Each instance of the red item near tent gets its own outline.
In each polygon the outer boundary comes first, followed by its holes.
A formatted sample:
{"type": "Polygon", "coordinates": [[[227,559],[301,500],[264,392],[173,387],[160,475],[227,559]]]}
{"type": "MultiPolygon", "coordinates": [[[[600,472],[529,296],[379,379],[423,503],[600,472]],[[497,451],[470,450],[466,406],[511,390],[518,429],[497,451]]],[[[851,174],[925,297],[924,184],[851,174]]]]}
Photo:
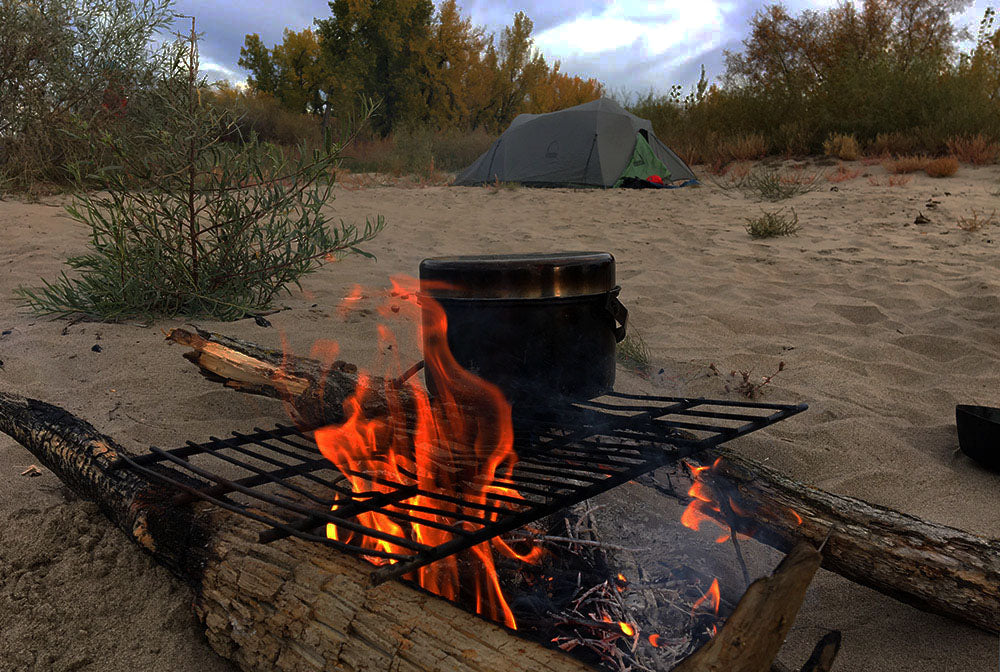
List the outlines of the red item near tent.
{"type": "Polygon", "coordinates": [[[662,178],[658,175],[653,175],[647,176],[647,181],[652,183],[659,184],[663,184],[663,182],[662,178]]]}

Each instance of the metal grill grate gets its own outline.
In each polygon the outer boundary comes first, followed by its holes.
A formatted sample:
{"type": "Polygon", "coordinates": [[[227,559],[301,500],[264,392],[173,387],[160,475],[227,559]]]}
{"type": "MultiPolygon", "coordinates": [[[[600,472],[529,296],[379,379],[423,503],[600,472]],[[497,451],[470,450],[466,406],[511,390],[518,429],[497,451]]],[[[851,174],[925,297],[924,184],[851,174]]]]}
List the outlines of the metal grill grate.
{"type": "Polygon", "coordinates": [[[255,428],[251,434],[233,432],[231,438],[214,438],[168,451],[153,447],[148,454],[134,458],[122,457],[122,465],[179,489],[175,504],[185,504],[199,498],[263,523],[269,528],[259,534],[264,543],[293,535],[356,554],[393,560],[373,572],[376,583],[407,574],[415,569],[525,525],[633,479],[652,470],[769,425],[805,410],[808,406],[636,395],[613,393],[594,400],[566,405],[558,414],[558,425],[543,420],[519,421],[514,437],[518,460],[511,479],[491,482],[500,490],[515,490],[521,497],[491,492],[483,502],[454,494],[421,489],[414,478],[402,483],[374,473],[350,473],[372,485],[369,491],[352,492],[345,476],[321,455],[311,433],[281,425],[269,430],[255,428]],[[434,547],[365,526],[357,516],[374,511],[400,523],[417,523],[445,531],[448,541],[434,547]],[[364,549],[326,537],[326,524],[391,543],[398,552],[364,549]],[[202,486],[176,480],[150,467],[157,462],[172,466],[202,486]]]}

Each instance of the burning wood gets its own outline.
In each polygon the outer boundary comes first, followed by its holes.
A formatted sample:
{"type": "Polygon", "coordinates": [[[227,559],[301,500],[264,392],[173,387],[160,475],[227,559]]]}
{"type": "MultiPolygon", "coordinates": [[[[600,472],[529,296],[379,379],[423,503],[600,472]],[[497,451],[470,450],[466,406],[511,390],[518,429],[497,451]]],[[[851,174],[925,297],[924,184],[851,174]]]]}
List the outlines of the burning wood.
{"type": "Polygon", "coordinates": [[[993,632],[1000,632],[1000,542],[921,519],[883,507],[806,486],[731,451],[721,450],[723,457],[692,470],[696,481],[689,492],[692,497],[683,521],[694,528],[707,519],[721,528],[719,542],[726,541],[732,533],[755,539],[785,552],[804,539],[823,548],[823,567],[853,581],[930,612],[950,616],[993,632]]]}
{"type": "Polygon", "coordinates": [[[128,452],[88,423],[53,405],[0,392],[0,429],[19,442],[80,495],[98,503],[107,516],[138,544],[193,587],[195,610],[214,649],[246,670],[274,671],[399,669],[416,670],[438,669],[444,659],[451,670],[582,671],[588,667],[564,654],[512,636],[501,627],[472,617],[458,607],[396,582],[370,586],[370,566],[357,558],[294,538],[264,547],[258,543],[256,531],[242,518],[203,503],[181,509],[170,505],[176,491],[151,484],[129,470],[114,468],[118,457],[128,452]]]}
{"type": "MultiPolygon", "coordinates": [[[[590,668],[564,654],[512,636],[498,626],[481,620],[470,626],[467,612],[396,582],[371,587],[364,563],[356,558],[294,538],[263,547],[247,521],[224,510],[198,502],[188,509],[171,506],[175,491],[154,485],[127,469],[116,468],[119,458],[129,453],[86,422],[55,406],[0,392],[0,429],[19,442],[80,495],[93,500],[131,539],[190,584],[195,592],[194,608],[214,649],[246,670],[400,669],[413,670],[438,669],[444,658],[453,670],[580,671],[590,668]]],[[[759,611],[755,629],[743,630],[731,656],[749,655],[763,662],[774,648],[775,634],[790,625],[801,599],[795,592],[782,601],[773,585],[766,595],[784,605],[776,612],[759,611]]],[[[605,613],[607,632],[638,642],[638,633],[630,621],[614,621],[605,613]]],[[[687,670],[712,670],[697,663],[687,670]]]]}
{"type": "MultiPolygon", "coordinates": [[[[724,492],[737,494],[725,508],[698,510],[723,524],[725,538],[732,523],[738,532],[786,552],[803,538],[819,545],[830,535],[822,566],[856,582],[932,612],[945,614],[991,631],[1000,631],[1000,541],[988,539],[858,500],[829,493],[793,481],[764,466],[723,450],[719,472],[707,476],[707,483],[725,485],[724,492]]],[[[242,365],[242,356],[264,353],[263,361],[277,367],[282,355],[255,346],[205,332],[198,334],[175,328],[166,338],[195,348],[184,356],[221,382],[240,390],[280,397],[286,392],[278,379],[248,385],[260,365],[242,365]]],[[[319,363],[305,358],[288,357],[289,368],[307,381],[305,394],[291,404],[305,416],[313,415],[317,406],[313,390],[318,388],[319,363]]],[[[334,389],[354,391],[355,375],[334,367],[334,389]]],[[[387,406],[372,384],[363,403],[374,412],[387,406]]],[[[321,405],[328,417],[341,412],[329,395],[321,405]]]]}

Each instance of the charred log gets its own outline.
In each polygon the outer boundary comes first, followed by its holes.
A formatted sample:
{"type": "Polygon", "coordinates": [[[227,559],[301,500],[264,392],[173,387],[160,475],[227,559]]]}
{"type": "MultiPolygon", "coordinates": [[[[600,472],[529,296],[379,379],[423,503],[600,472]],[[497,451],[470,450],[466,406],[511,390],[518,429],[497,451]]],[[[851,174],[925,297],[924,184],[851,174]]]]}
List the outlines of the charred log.
{"type": "Polygon", "coordinates": [[[373,588],[369,580],[371,566],[355,557],[297,539],[287,539],[265,547],[257,542],[257,532],[246,519],[201,503],[183,510],[169,504],[176,491],[167,491],[115,465],[125,449],[86,422],[50,404],[0,392],[0,429],[16,440],[77,493],[94,501],[129,537],[191,585],[195,593],[195,610],[214,649],[246,670],[306,672],[312,670],[470,670],[579,672],[590,668],[563,653],[520,638],[441,599],[401,583],[389,582],[373,588]]]}
{"type": "Polygon", "coordinates": [[[800,543],[794,547],[787,557],[779,564],[772,576],[759,579],[752,583],[721,630],[715,637],[675,668],[673,672],[768,672],[804,599],[806,591],[820,563],[821,555],[811,545],[800,543]]]}
{"type": "Polygon", "coordinates": [[[725,513],[719,521],[755,538],[785,553],[803,539],[823,548],[822,568],[929,612],[946,615],[993,632],[1000,632],[1000,540],[986,538],[853,498],[834,494],[792,480],[772,469],[729,451],[722,451],[724,459],[702,477],[727,500],[730,496],[740,511],[752,512],[752,519],[725,513]]]}

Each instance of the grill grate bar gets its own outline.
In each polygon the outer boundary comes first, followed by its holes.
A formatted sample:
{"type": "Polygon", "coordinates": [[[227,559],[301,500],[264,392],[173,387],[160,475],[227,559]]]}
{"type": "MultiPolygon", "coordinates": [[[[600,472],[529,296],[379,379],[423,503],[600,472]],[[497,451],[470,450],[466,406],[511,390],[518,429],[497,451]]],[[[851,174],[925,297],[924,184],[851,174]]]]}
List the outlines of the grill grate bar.
{"type": "MultiPolygon", "coordinates": [[[[405,575],[413,570],[523,526],[631,480],[643,474],[802,412],[807,406],[610,393],[598,399],[566,405],[558,415],[559,422],[519,419],[514,436],[518,461],[511,472],[489,480],[479,477],[468,478],[486,493],[484,497],[428,490],[415,475],[397,464],[383,472],[341,471],[322,455],[311,432],[280,424],[270,430],[254,427],[251,433],[232,432],[232,438],[211,437],[205,444],[188,443],[171,451],[151,446],[150,453],[137,457],[122,456],[116,466],[135,470],[144,477],[171,485],[178,490],[174,503],[183,504],[201,499],[264,524],[259,540],[268,543],[291,535],[365,557],[392,561],[373,571],[375,582],[405,575]],[[405,531],[397,533],[371,528],[372,515],[383,516],[400,526],[421,525],[447,533],[444,543],[432,546],[416,541],[405,531]],[[328,523],[352,538],[366,537],[388,543],[374,550],[326,537],[328,523]],[[166,464],[183,473],[174,478],[166,464]]],[[[452,468],[467,468],[475,464],[463,459],[448,465],[452,468]]]]}

